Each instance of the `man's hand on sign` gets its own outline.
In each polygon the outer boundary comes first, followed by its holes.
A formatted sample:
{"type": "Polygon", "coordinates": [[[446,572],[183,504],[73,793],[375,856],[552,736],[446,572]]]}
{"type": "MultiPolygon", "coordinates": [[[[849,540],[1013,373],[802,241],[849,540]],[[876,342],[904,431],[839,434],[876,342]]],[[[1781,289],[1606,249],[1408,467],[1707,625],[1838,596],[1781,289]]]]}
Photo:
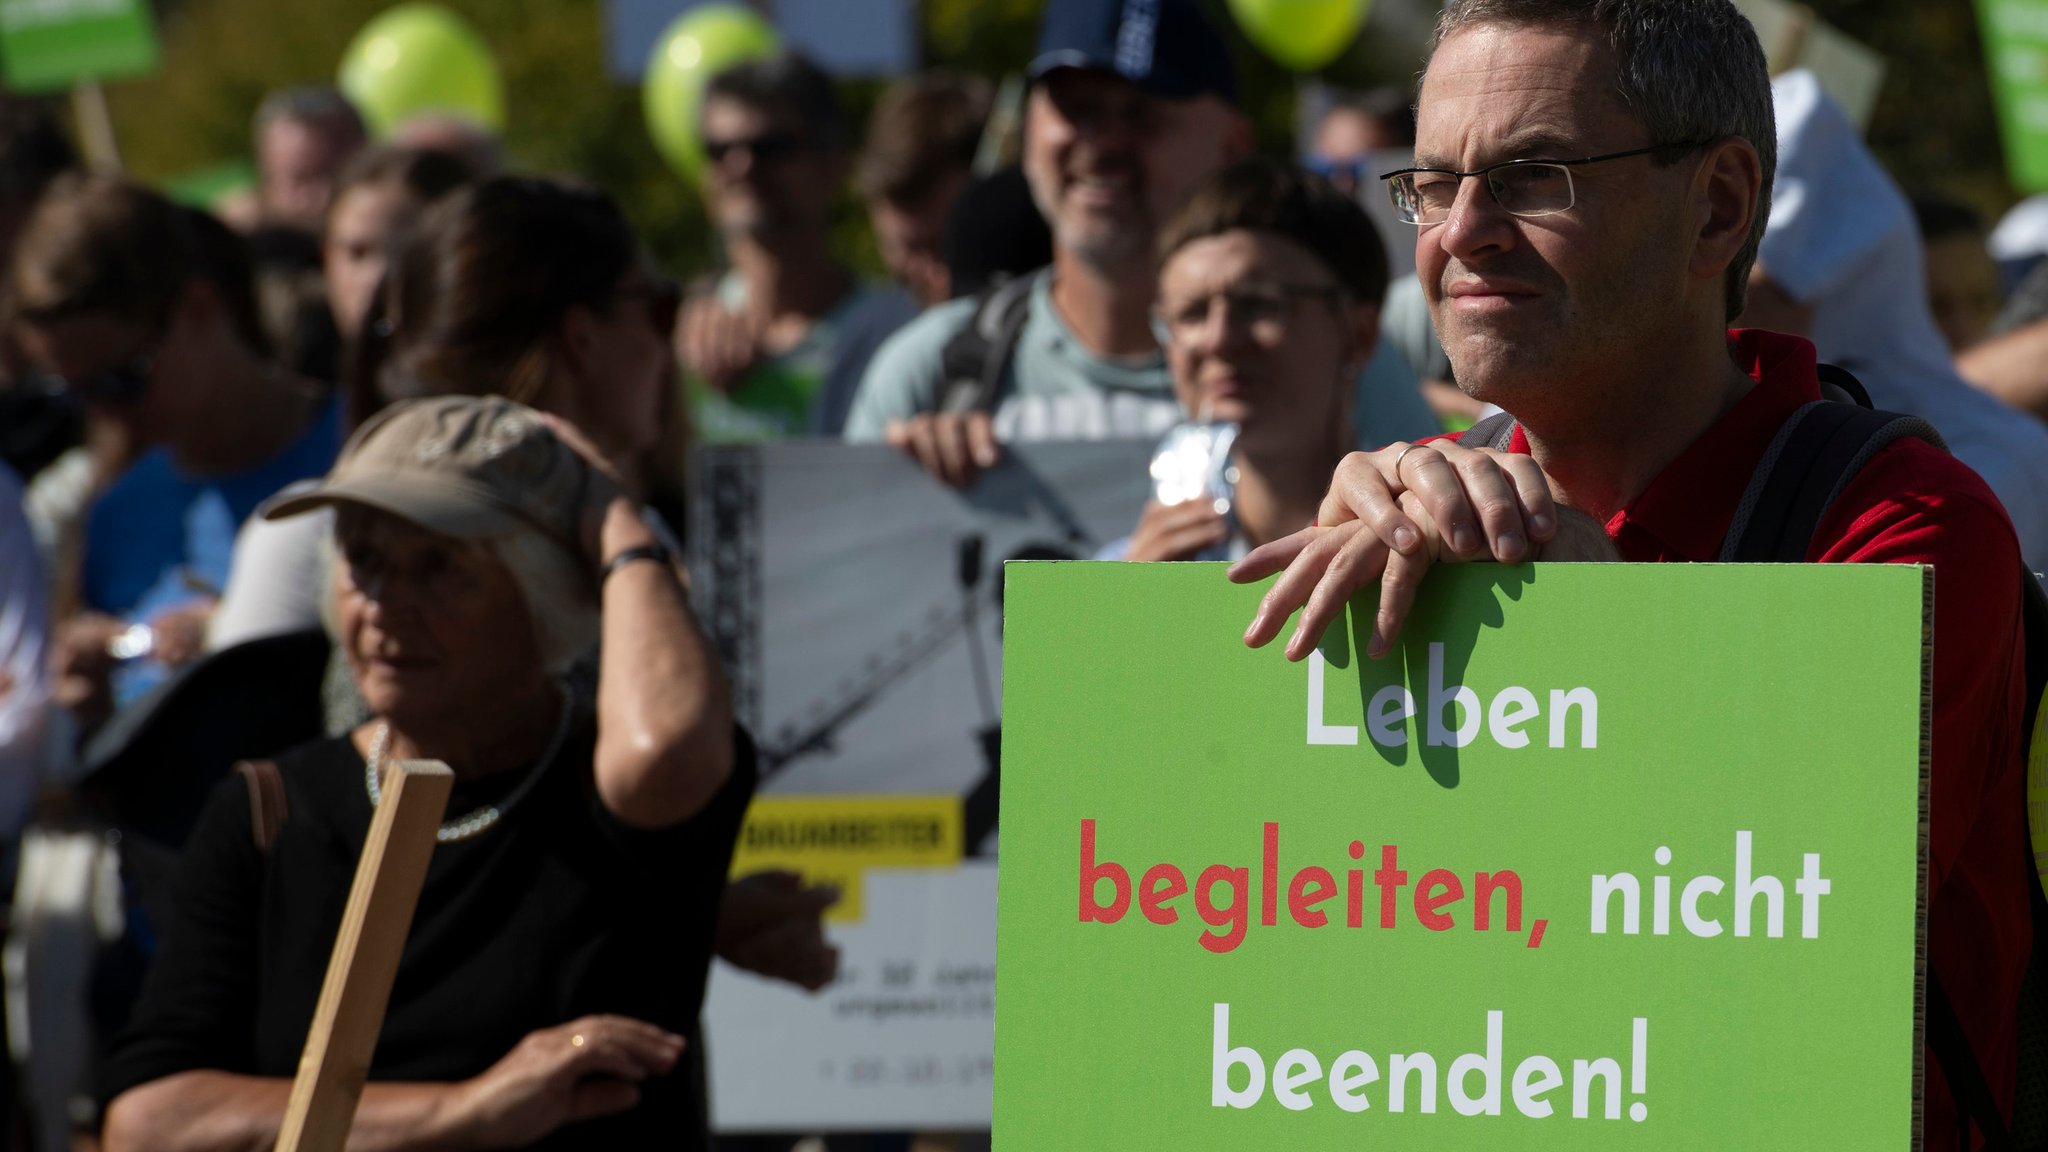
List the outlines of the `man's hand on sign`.
{"type": "Polygon", "coordinates": [[[479,1076],[452,1086],[446,1106],[445,1127],[454,1137],[454,1146],[487,1149],[526,1147],[566,1124],[629,1110],[639,1102],[641,1081],[671,1073],[684,1048],[684,1038],[649,1023],[617,1015],[594,1015],[530,1033],[506,1055],[479,1076]]]}
{"type": "Polygon", "coordinates": [[[840,953],[824,936],[821,916],[841,899],[839,889],[830,885],[806,885],[797,873],[770,869],[730,881],[722,904],[716,942],[717,955],[736,966],[817,992],[837,976],[840,953]]]}
{"type": "MultiPolygon", "coordinates": [[[[1375,453],[1353,453],[1340,464],[1319,512],[1317,526],[1258,548],[1231,569],[1230,579],[1245,584],[1285,570],[1264,598],[1244,638],[1254,648],[1270,643],[1298,608],[1302,617],[1285,650],[1289,660],[1304,659],[1357,590],[1378,581],[1383,592],[1367,654],[1376,658],[1389,651],[1399,634],[1423,574],[1435,563],[1494,559],[1508,564],[1536,558],[1538,548],[1556,540],[1565,511],[1554,502],[1546,476],[1530,457],[1469,448],[1445,441],[1427,445],[1396,444],[1375,453]]],[[[1612,550],[1599,526],[1571,512],[1582,523],[1569,534],[1569,554],[1547,547],[1545,557],[1554,560],[1611,560],[1612,550]],[[1600,539],[1597,543],[1583,530],[1587,524],[1600,539]]]]}
{"type": "Polygon", "coordinates": [[[964,489],[972,485],[982,472],[995,466],[1001,456],[990,415],[984,411],[961,413],[927,413],[889,423],[884,436],[889,444],[918,462],[928,473],[950,487],[964,489]]]}
{"type": "Polygon", "coordinates": [[[720,393],[731,393],[762,356],[762,327],[750,314],[732,312],[712,292],[692,295],[684,304],[675,331],[675,350],[680,365],[720,393]]]}
{"type": "Polygon", "coordinates": [[[1228,518],[1216,510],[1213,500],[1198,498],[1171,505],[1148,502],[1133,533],[1125,559],[1132,561],[1171,561],[1188,559],[1206,549],[1222,544],[1229,536],[1228,518]]]}

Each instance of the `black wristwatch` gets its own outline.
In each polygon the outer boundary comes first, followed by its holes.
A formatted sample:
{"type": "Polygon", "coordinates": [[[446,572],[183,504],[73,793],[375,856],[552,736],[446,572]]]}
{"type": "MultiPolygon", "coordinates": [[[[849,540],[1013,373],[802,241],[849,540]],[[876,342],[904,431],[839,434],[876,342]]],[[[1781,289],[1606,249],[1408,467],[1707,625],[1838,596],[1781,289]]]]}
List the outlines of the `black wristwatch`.
{"type": "Polygon", "coordinates": [[[666,567],[672,565],[672,555],[666,547],[657,542],[624,549],[607,561],[601,569],[599,581],[600,587],[617,571],[627,565],[641,561],[655,561],[666,567]]]}

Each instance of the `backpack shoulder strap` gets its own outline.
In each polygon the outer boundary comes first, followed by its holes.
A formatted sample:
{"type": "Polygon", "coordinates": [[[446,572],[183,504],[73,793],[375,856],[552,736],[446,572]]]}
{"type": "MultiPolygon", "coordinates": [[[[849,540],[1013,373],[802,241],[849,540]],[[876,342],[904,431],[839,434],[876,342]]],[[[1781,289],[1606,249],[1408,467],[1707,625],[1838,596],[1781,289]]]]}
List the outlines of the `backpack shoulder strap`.
{"type": "Polygon", "coordinates": [[[1957,1107],[1958,1147],[1969,1148],[1968,1130],[1972,1124],[1986,1138],[1979,1148],[1984,1152],[2011,1152],[2014,1147],[2004,1119],[1991,1092],[1989,1082],[1975,1056],[1943,984],[1930,966],[1928,972],[1925,1028],[1926,1044],[1933,1050],[1957,1107]]]}
{"type": "Polygon", "coordinates": [[[1043,272],[1014,277],[988,289],[978,296],[969,321],[944,346],[941,357],[944,381],[939,410],[956,413],[993,410],[1022,329],[1028,318],[1031,293],[1043,272]]]}
{"type": "Polygon", "coordinates": [[[274,847],[289,814],[288,802],[278,765],[274,760],[239,761],[235,766],[236,773],[242,777],[247,788],[251,810],[252,837],[259,852],[267,856],[274,847]]]}
{"type": "Polygon", "coordinates": [[[1825,398],[1848,402],[1866,409],[1876,408],[1867,390],[1853,373],[1840,365],[1821,363],[1815,367],[1822,394],[1825,398]]]}
{"type": "Polygon", "coordinates": [[[2040,716],[2039,704],[2048,693],[2048,590],[2029,566],[2022,564],[2022,632],[2026,658],[2026,714],[2023,721],[2023,747],[2031,748],[2036,722],[2040,716]]]}
{"type": "Polygon", "coordinates": [[[1477,422],[1471,427],[1458,435],[1457,440],[1460,446],[1471,448],[1489,448],[1499,451],[1507,451],[1511,445],[1516,423],[1515,417],[1506,412],[1498,412],[1477,422]]]}
{"type": "Polygon", "coordinates": [[[1920,418],[1867,409],[1849,403],[1813,400],[1796,411],[1779,430],[1754,471],[1725,538],[1719,559],[1725,562],[1798,562],[1804,559],[1814,533],[1829,507],[1868,461],[1895,441],[1910,436],[1946,449],[1937,431],[1920,418]]]}

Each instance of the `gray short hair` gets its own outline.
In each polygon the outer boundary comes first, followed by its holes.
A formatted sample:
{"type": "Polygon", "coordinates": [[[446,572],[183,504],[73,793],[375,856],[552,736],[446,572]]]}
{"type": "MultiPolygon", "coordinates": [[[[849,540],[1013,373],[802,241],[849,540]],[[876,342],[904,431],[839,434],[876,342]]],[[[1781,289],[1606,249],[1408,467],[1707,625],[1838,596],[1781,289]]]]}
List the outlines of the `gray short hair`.
{"type": "Polygon", "coordinates": [[[527,603],[544,665],[550,674],[560,675],[596,647],[601,633],[600,605],[592,575],[585,564],[571,557],[559,544],[537,531],[519,530],[481,542],[511,574],[527,603]]]}
{"type": "Polygon", "coordinates": [[[367,135],[364,122],[357,107],[335,87],[315,85],[278,89],[268,92],[259,105],[253,121],[253,133],[259,144],[264,130],[272,123],[287,120],[302,123],[329,126],[356,139],[364,139],[367,135]]]}
{"type": "MultiPolygon", "coordinates": [[[[539,531],[523,529],[497,536],[453,542],[456,546],[490,558],[504,566],[522,595],[544,669],[552,676],[566,673],[597,646],[602,631],[598,588],[587,566],[539,531]]],[[[357,505],[343,505],[334,519],[334,531],[323,536],[321,569],[327,584],[320,598],[322,622],[331,640],[342,639],[334,595],[348,539],[376,531],[379,520],[400,520],[398,516],[357,505]]]]}
{"type": "MultiPolygon", "coordinates": [[[[1673,144],[1711,142],[1735,135],[1753,144],[1761,162],[1761,189],[1749,239],[1726,273],[1727,318],[1733,320],[1743,310],[1748,276],[1766,227],[1776,163],[1776,129],[1767,61],[1752,24],[1727,0],[1452,0],[1441,16],[1434,39],[1437,44],[1464,27],[1488,24],[1535,26],[1582,25],[1604,29],[1618,62],[1617,94],[1648,128],[1653,141],[1673,144]]],[[[1652,159],[1671,164],[1678,156],[1659,154],[1652,159]]]]}

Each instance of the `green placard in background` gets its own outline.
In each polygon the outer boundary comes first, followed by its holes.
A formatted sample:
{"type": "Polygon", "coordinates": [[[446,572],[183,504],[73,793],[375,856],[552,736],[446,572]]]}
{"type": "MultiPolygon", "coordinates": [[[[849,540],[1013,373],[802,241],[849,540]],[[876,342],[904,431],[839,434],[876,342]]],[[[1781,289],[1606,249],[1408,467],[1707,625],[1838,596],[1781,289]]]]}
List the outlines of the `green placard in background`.
{"type": "Polygon", "coordinates": [[[2048,0],[1976,0],[1984,55],[1996,105],[2009,176],[2016,188],[2027,193],[2048,190],[2048,0]]]}
{"type": "Polygon", "coordinates": [[[1921,930],[1925,572],[1908,566],[1470,566],[1433,572],[1395,656],[1362,659],[1364,602],[1306,663],[1239,641],[1262,589],[1229,586],[1218,565],[1012,564],[1007,567],[995,1131],[998,1149],[1617,1149],[1910,1148],[1915,1118],[1917,947],[1921,930]]]}
{"type": "Polygon", "coordinates": [[[158,44],[147,0],[0,0],[0,85],[17,92],[37,92],[63,89],[85,79],[108,80],[134,77],[155,71],[159,63],[158,44]]]}

